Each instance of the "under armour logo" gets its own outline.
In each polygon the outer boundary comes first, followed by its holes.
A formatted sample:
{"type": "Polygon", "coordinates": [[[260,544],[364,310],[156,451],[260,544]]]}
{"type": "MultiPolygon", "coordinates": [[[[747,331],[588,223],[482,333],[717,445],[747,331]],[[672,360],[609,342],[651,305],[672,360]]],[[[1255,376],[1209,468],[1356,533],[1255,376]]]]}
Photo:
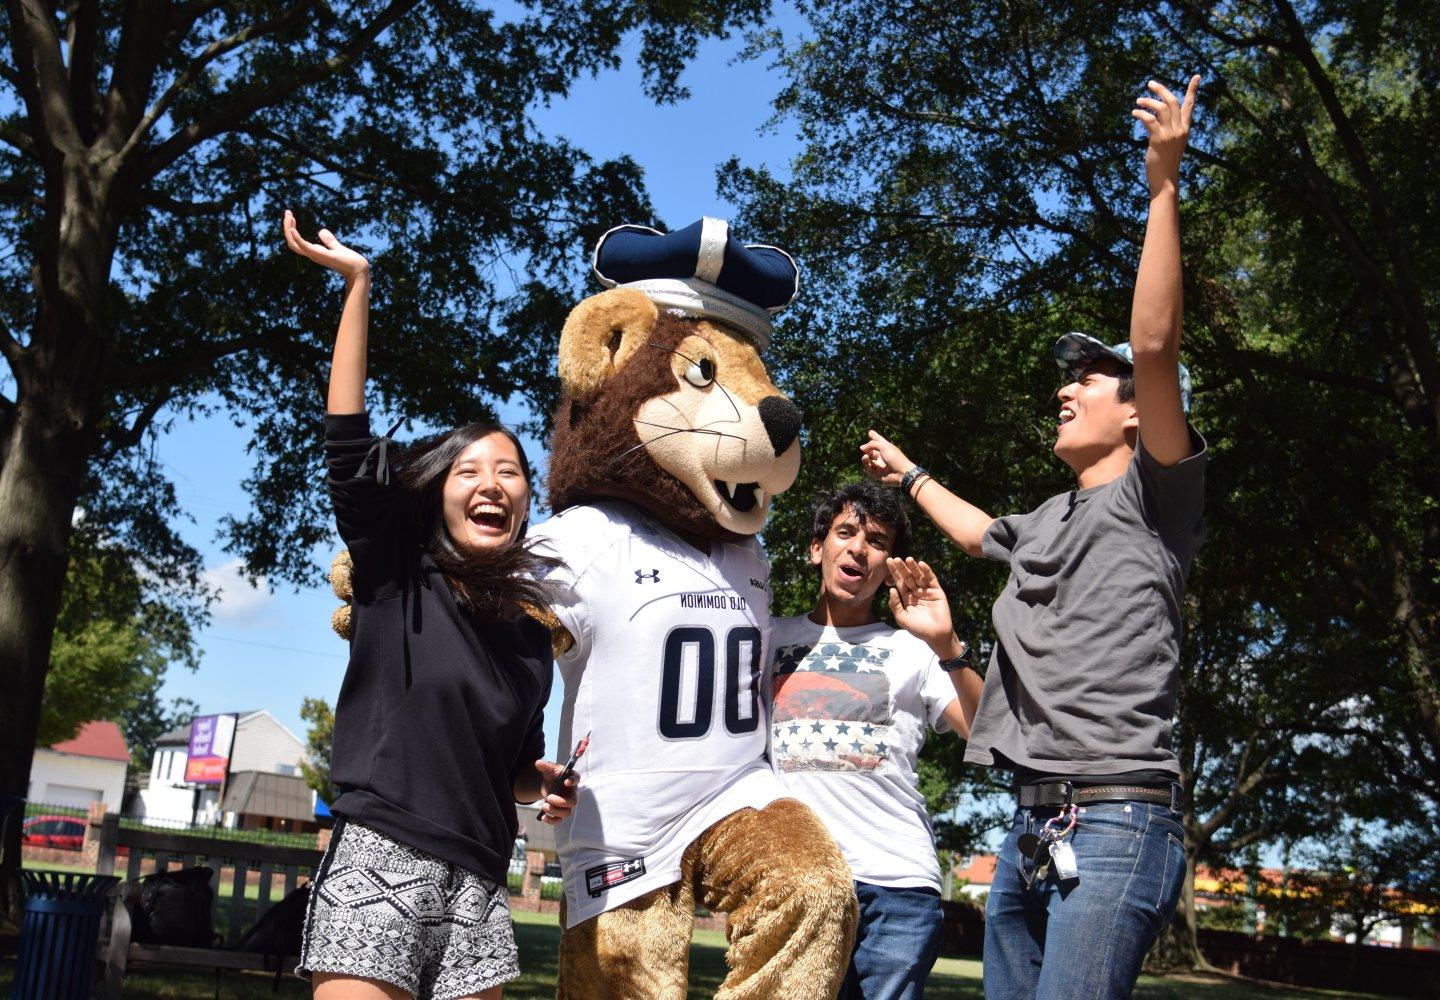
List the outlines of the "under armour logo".
{"type": "Polygon", "coordinates": [[[765,584],[761,581],[755,578],[749,578],[749,582],[752,587],[765,591],[766,589],[765,584]]]}
{"type": "Polygon", "coordinates": [[[636,583],[640,584],[647,581],[658,583],[660,578],[658,568],[647,572],[635,568],[634,572],[636,579],[636,583]]]}

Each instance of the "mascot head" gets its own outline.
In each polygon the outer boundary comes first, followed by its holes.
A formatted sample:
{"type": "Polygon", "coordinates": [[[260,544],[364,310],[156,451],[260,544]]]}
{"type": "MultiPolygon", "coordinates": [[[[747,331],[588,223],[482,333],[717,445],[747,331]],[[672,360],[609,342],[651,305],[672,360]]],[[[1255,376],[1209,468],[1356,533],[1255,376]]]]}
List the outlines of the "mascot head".
{"type": "Polygon", "coordinates": [[[798,288],[798,272],[791,257],[774,247],[734,243],[724,221],[708,218],[669,235],[639,226],[622,226],[603,235],[594,251],[593,270],[607,290],[576,305],[561,334],[559,368],[564,398],[555,416],[548,481],[549,504],[556,513],[583,502],[610,497],[629,499],[682,536],[734,540],[758,533],[766,519],[770,498],[791,486],[798,472],[801,411],[772,384],[760,355],[768,343],[773,314],[788,304],[798,288]]]}

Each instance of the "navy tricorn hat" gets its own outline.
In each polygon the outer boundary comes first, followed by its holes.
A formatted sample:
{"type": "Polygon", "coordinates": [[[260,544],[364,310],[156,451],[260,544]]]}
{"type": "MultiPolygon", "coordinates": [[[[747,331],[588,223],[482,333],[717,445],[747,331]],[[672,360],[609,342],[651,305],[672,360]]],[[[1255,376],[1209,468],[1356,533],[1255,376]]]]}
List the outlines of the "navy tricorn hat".
{"type": "Polygon", "coordinates": [[[607,231],[597,243],[591,262],[595,275],[606,288],[625,287],[640,291],[658,305],[686,315],[716,319],[749,335],[761,352],[767,348],[775,314],[789,304],[798,290],[799,271],[792,257],[781,249],[763,244],[742,245],[730,237],[727,221],[706,216],[694,224],[668,234],[638,225],[623,225],[607,231]]]}

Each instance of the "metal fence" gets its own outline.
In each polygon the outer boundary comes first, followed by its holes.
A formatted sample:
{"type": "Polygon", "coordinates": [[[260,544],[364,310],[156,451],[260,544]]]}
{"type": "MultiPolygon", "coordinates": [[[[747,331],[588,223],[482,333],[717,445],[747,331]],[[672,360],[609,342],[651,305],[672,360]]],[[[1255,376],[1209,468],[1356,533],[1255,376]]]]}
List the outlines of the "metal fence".
{"type": "Polygon", "coordinates": [[[80,807],[39,802],[32,802],[27,800],[25,804],[24,819],[29,820],[37,816],[56,816],[77,817],[83,819],[88,815],[87,809],[80,807]]]}
{"type": "MultiPolygon", "coordinates": [[[[228,839],[241,842],[310,849],[317,847],[317,833],[299,833],[258,829],[233,829],[217,825],[201,824],[155,817],[134,817],[121,815],[120,824],[125,829],[149,829],[199,837],[228,839]]],[[[48,803],[26,801],[24,823],[40,817],[73,818],[84,821],[89,814],[86,808],[48,803]]]]}
{"type": "Polygon", "coordinates": [[[244,842],[310,849],[317,847],[317,834],[288,832],[262,829],[233,829],[219,825],[197,824],[151,817],[128,817],[121,815],[120,826],[127,829],[151,829],[199,837],[229,839],[244,842]]]}

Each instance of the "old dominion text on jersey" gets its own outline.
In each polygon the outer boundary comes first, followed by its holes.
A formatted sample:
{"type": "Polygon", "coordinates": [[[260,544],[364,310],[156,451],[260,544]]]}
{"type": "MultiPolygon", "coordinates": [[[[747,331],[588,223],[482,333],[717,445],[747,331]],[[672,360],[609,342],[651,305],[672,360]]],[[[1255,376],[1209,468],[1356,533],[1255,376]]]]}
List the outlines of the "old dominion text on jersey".
{"type": "Polygon", "coordinates": [[[689,609],[742,610],[749,609],[745,597],[732,594],[698,593],[685,593],[678,595],[681,607],[689,609]]]}

